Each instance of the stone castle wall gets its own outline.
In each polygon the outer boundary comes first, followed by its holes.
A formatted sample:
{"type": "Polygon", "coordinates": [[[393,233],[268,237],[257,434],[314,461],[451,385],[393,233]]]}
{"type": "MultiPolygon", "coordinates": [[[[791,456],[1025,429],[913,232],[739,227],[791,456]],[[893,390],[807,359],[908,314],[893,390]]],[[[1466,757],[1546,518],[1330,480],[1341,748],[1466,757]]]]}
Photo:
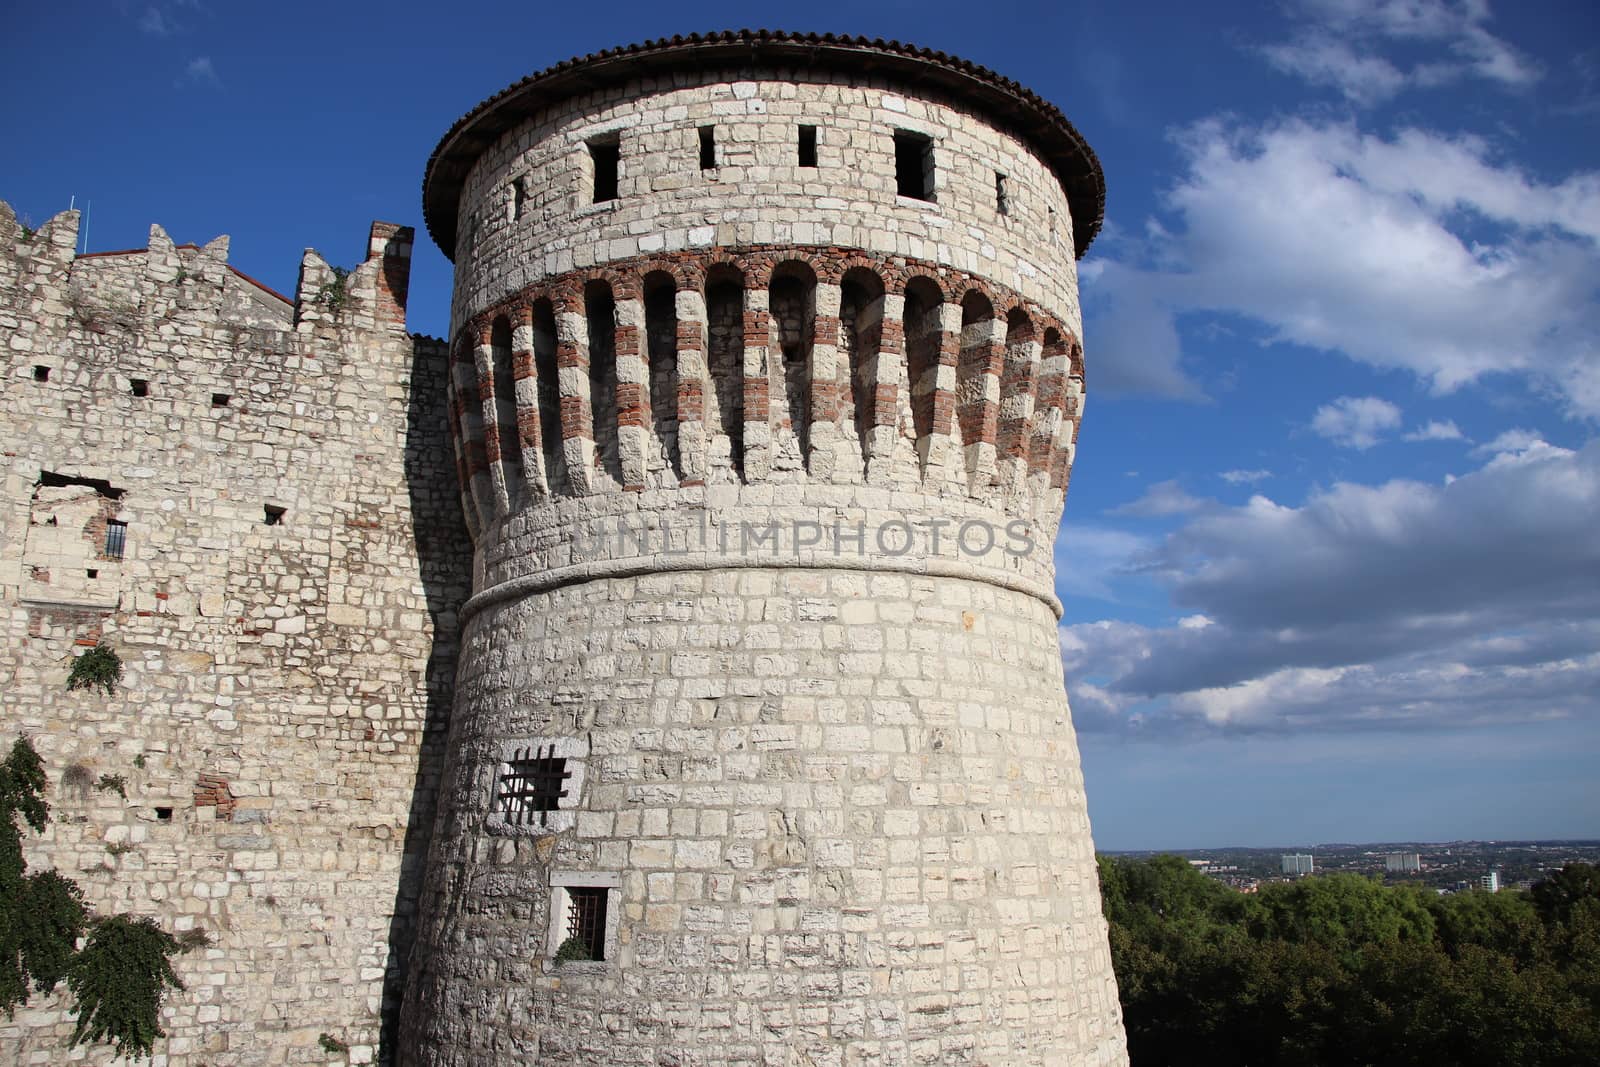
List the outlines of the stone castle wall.
{"type": "MultiPolygon", "coordinates": [[[[350,1063],[375,1060],[384,1003],[397,1000],[452,686],[457,608],[466,595],[469,557],[443,409],[445,346],[404,331],[411,231],[379,223],[341,298],[326,262],[308,252],[295,301],[276,295],[227,267],[225,237],[202,248],[177,247],[156,227],[146,250],[76,257],[77,216],[62,214],[28,237],[0,204],[0,479],[0,687],[5,691],[7,747],[18,732],[32,739],[50,772],[52,820],[45,836],[28,838],[28,862],[75,878],[96,910],[154,916],[169,930],[204,929],[213,945],[175,960],[186,990],[168,997],[156,1062],[182,1066],[329,1062],[317,1041],[324,1032],[351,1045],[350,1063]],[[119,653],[126,673],[115,697],[65,689],[71,657],[102,639],[119,653]],[[126,779],[126,797],[93,786],[105,774],[126,779]]],[[[0,1024],[0,1061],[39,1064],[109,1062],[106,1048],[65,1048],[72,1024],[61,997],[40,997],[0,1024]]]]}

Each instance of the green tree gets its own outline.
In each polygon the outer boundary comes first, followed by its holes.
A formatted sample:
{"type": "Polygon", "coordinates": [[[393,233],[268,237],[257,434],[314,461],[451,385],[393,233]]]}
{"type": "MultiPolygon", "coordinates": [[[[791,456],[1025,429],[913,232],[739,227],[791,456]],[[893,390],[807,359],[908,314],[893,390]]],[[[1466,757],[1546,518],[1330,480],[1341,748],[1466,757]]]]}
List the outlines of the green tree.
{"type": "Polygon", "coordinates": [[[163,1035],[158,1013],[167,988],[182,989],[169,960],[182,946],[149,918],[92,916],[76,883],[51,870],[29,874],[22,850],[23,828],[42,833],[50,811],[44,797],[47,781],[40,758],[27,740],[19,737],[0,766],[0,1007],[8,1016],[34,992],[47,993],[64,979],[76,1003],[77,1023],[71,1044],[91,1041],[112,1043],[119,1055],[133,1057],[150,1055],[155,1039],[163,1035]],[[76,943],[87,931],[87,940],[80,950],[76,943]]]}

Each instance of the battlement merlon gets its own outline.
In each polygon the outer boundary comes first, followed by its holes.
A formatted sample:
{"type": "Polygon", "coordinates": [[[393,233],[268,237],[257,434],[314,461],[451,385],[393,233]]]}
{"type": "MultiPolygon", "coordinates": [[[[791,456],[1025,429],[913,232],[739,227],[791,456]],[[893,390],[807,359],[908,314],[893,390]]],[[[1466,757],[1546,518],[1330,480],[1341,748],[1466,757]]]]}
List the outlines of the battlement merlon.
{"type": "Polygon", "coordinates": [[[305,249],[295,296],[295,325],[302,333],[333,323],[368,329],[396,328],[404,332],[414,228],[376,220],[369,231],[365,261],[346,273],[332,266],[315,249],[305,249]]]}

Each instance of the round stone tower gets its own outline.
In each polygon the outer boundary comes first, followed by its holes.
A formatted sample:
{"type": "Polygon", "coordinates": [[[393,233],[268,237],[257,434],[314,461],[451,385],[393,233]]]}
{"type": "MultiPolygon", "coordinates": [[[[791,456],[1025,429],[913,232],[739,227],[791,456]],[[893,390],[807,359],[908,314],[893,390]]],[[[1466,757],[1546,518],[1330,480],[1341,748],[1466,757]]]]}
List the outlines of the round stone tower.
{"type": "Polygon", "coordinates": [[[462,493],[476,552],[439,811],[398,1043],[402,1064],[1119,1064],[1127,1059],[1058,644],[1053,552],[1084,398],[1076,262],[1102,222],[1104,180],[1093,152],[1054,106],[981,66],[889,41],[743,32],[651,42],[560,64],[485,101],[452,127],[430,160],[423,193],[429,230],[454,263],[452,413],[462,493]]]}

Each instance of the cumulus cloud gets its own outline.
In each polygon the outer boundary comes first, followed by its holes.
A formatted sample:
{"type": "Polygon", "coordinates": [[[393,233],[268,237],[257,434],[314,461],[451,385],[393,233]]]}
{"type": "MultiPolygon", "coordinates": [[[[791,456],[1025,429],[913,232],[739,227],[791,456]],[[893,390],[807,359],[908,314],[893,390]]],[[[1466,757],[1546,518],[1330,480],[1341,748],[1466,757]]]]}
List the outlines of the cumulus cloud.
{"type": "Polygon", "coordinates": [[[1301,28],[1291,40],[1261,47],[1260,51],[1274,68],[1317,86],[1334,88],[1354,104],[1371,107],[1410,89],[1439,88],[1473,78],[1514,89],[1525,87],[1541,78],[1539,66],[1488,28],[1491,16],[1487,0],[1302,0],[1292,6],[1301,28]],[[1406,52],[1415,57],[1409,64],[1382,54],[1406,52]]]}
{"type": "Polygon", "coordinates": [[[1243,506],[1200,513],[1135,560],[1168,588],[1174,604],[1207,622],[1155,627],[1127,622],[1091,622],[1064,627],[1061,648],[1073,692],[1080,679],[1097,687],[1098,724],[1120,728],[1286,730],[1383,726],[1432,727],[1600,714],[1600,489],[1599,438],[1576,452],[1538,443],[1497,454],[1480,468],[1442,485],[1396,480],[1377,485],[1338,484],[1293,507],[1258,496],[1243,506]]]}
{"type": "Polygon", "coordinates": [[[1424,425],[1403,435],[1403,440],[1411,442],[1465,440],[1464,436],[1453,420],[1432,420],[1424,425]]]}
{"type": "Polygon", "coordinates": [[[1341,397],[1317,410],[1310,424],[1311,431],[1340,445],[1364,450],[1375,446],[1387,432],[1400,427],[1401,411],[1396,405],[1377,397],[1348,397],[1341,397]]]}
{"type": "Polygon", "coordinates": [[[1412,129],[1387,138],[1364,133],[1347,123],[1292,120],[1254,129],[1208,120],[1178,137],[1186,170],[1164,199],[1175,221],[1150,228],[1144,246],[1096,267],[1086,302],[1097,354],[1097,386],[1108,370],[1119,369],[1119,385],[1162,395],[1195,396],[1199,387],[1185,375],[1176,317],[1197,312],[1242,315],[1263,325],[1262,341],[1344,354],[1374,367],[1406,369],[1444,394],[1489,375],[1514,374],[1561,402],[1572,417],[1600,417],[1600,172],[1576,173],[1556,182],[1541,182],[1498,158],[1486,142],[1412,129]]]}
{"type": "Polygon", "coordinates": [[[1112,509],[1110,514],[1138,517],[1166,517],[1195,512],[1207,506],[1208,502],[1187,493],[1174,479],[1152,484],[1140,498],[1112,509]]]}

